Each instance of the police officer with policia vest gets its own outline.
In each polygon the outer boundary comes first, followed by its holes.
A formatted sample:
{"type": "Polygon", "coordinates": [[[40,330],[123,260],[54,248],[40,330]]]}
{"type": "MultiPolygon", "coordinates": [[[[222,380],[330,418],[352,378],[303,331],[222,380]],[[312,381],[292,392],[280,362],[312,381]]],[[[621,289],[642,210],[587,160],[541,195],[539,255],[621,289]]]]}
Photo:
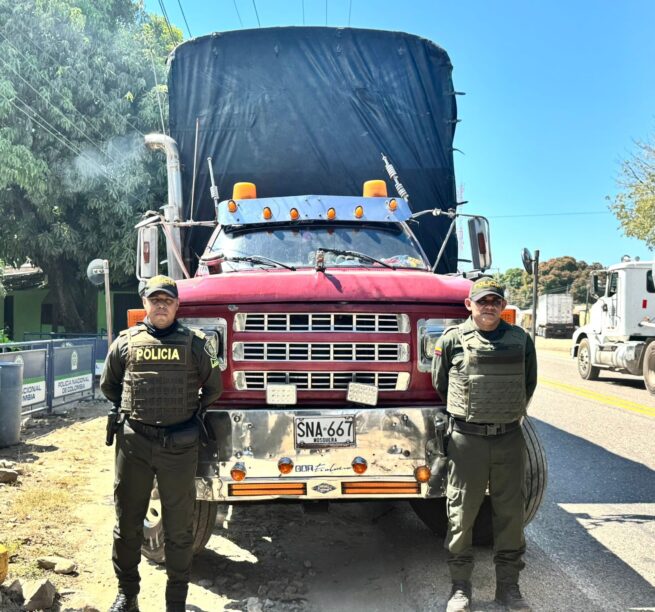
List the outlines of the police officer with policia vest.
{"type": "Polygon", "coordinates": [[[471,580],[473,566],[472,529],[488,485],[491,500],[496,578],[496,601],[512,611],[527,611],[531,609],[522,596],[518,587],[519,572],[524,566],[522,559],[525,550],[524,527],[525,497],[524,489],[526,448],[520,424],[537,384],[537,364],[535,348],[531,338],[522,328],[508,324],[500,318],[506,304],[503,286],[492,278],[484,277],[474,282],[464,305],[472,314],[463,324],[447,329],[436,345],[432,368],[433,385],[446,404],[449,419],[447,505],[449,521],[445,545],[449,552],[448,563],[452,581],[452,588],[446,612],[469,612],[472,589],[471,580]]]}
{"type": "Polygon", "coordinates": [[[101,390],[116,409],[109,415],[107,444],[116,436],[114,495],[117,519],[114,529],[112,559],[120,590],[109,612],[138,612],[139,572],[143,527],[155,475],[161,502],[167,577],[165,596],[167,612],[184,611],[192,558],[195,480],[202,412],[220,396],[222,387],[215,340],[198,331],[188,329],[175,320],[179,304],[177,287],[174,280],[165,276],[157,276],[148,280],[141,294],[147,317],[143,322],[122,332],[109,349],[101,381],[101,390]]]}

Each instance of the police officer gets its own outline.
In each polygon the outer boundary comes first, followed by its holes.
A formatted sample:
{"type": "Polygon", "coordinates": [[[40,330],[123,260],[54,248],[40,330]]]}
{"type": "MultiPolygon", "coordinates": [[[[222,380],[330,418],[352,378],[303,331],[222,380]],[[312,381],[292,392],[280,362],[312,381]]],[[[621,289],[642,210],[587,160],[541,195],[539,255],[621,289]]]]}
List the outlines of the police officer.
{"type": "Polygon", "coordinates": [[[500,318],[506,304],[503,286],[492,278],[483,277],[472,284],[465,306],[472,314],[463,324],[447,329],[437,344],[432,366],[433,386],[446,402],[451,431],[447,453],[449,461],[447,490],[448,528],[445,544],[449,552],[448,563],[453,584],[446,612],[467,612],[470,606],[473,563],[472,528],[488,487],[491,500],[496,578],[496,601],[512,611],[530,611],[520,592],[518,584],[519,572],[524,566],[522,559],[525,550],[524,527],[525,497],[524,489],[526,448],[521,428],[521,422],[537,384],[537,364],[534,343],[522,328],[508,324],[500,318]]]}
{"type": "Polygon", "coordinates": [[[139,577],[138,570],[143,534],[143,527],[155,475],[161,500],[167,577],[166,595],[166,612],[184,611],[191,568],[196,475],[201,412],[221,396],[222,387],[214,339],[185,327],[175,320],[179,304],[177,287],[174,280],[164,275],[147,280],[141,294],[147,317],[143,322],[122,332],[109,349],[101,381],[101,390],[116,409],[109,416],[111,426],[124,421],[116,430],[115,476],[114,493],[117,520],[114,528],[112,559],[120,590],[109,612],[138,612],[139,577]]]}

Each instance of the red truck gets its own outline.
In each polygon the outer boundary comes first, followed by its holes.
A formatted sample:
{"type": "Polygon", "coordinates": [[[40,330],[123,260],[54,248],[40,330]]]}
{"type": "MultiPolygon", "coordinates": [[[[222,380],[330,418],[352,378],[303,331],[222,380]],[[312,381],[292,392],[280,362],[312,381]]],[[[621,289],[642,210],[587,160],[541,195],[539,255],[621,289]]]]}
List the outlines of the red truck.
{"type": "MultiPolygon", "coordinates": [[[[227,505],[281,499],[316,505],[347,500],[408,500],[427,525],[440,534],[445,531],[445,407],[432,386],[430,370],[434,344],[444,329],[468,317],[463,302],[472,279],[492,263],[486,219],[457,212],[451,144],[456,118],[448,55],[433,43],[407,34],[331,28],[277,28],[207,36],[184,43],[173,53],[169,83],[171,135],[151,134],[145,138],[149,147],[166,151],[170,199],[162,214],[149,214],[139,225],[137,275],[142,279],[160,273],[157,237],[162,230],[166,238],[168,273],[178,279],[181,321],[214,334],[225,391],[206,416],[215,439],[201,449],[197,485],[195,549],[203,548],[227,505]],[[460,272],[461,220],[470,237],[472,273],[460,272]],[[231,190],[231,197],[221,199],[218,188],[231,190]]],[[[546,456],[528,418],[523,425],[528,445],[526,520],[531,520],[541,503],[546,483],[546,456]]],[[[154,560],[164,559],[156,489],[146,524],[144,554],[154,560]]],[[[489,542],[491,511],[487,500],[477,520],[475,538],[489,542]]]]}

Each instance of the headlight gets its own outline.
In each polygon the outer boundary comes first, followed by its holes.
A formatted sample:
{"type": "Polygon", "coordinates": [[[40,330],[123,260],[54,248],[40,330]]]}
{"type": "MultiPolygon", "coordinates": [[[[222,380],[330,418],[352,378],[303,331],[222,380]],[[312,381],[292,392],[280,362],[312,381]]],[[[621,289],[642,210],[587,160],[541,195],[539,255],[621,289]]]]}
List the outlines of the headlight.
{"type": "Polygon", "coordinates": [[[445,330],[450,327],[461,323],[466,319],[423,319],[418,321],[417,345],[418,359],[418,370],[425,372],[430,371],[436,343],[445,330]]]}
{"type": "Polygon", "coordinates": [[[225,370],[227,366],[226,358],[227,330],[227,320],[220,318],[209,317],[205,318],[180,318],[179,321],[187,327],[199,329],[208,334],[215,334],[217,337],[217,357],[221,371],[225,370]]]}

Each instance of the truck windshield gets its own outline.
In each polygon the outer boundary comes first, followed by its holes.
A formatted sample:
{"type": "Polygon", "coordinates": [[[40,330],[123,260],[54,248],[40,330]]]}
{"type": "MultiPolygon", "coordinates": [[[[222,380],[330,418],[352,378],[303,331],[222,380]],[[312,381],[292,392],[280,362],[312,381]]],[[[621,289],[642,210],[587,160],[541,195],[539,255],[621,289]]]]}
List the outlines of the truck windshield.
{"type": "MultiPolygon", "coordinates": [[[[339,223],[313,224],[243,226],[228,228],[221,228],[210,243],[204,257],[220,253],[227,259],[222,266],[223,271],[241,270],[266,265],[255,261],[229,261],[230,257],[263,256],[289,266],[300,268],[315,267],[317,250],[329,249],[340,251],[355,251],[397,268],[429,269],[415,238],[400,224],[357,224],[339,223]]],[[[325,250],[323,254],[325,267],[382,267],[378,263],[350,255],[335,253],[325,250]]]]}

